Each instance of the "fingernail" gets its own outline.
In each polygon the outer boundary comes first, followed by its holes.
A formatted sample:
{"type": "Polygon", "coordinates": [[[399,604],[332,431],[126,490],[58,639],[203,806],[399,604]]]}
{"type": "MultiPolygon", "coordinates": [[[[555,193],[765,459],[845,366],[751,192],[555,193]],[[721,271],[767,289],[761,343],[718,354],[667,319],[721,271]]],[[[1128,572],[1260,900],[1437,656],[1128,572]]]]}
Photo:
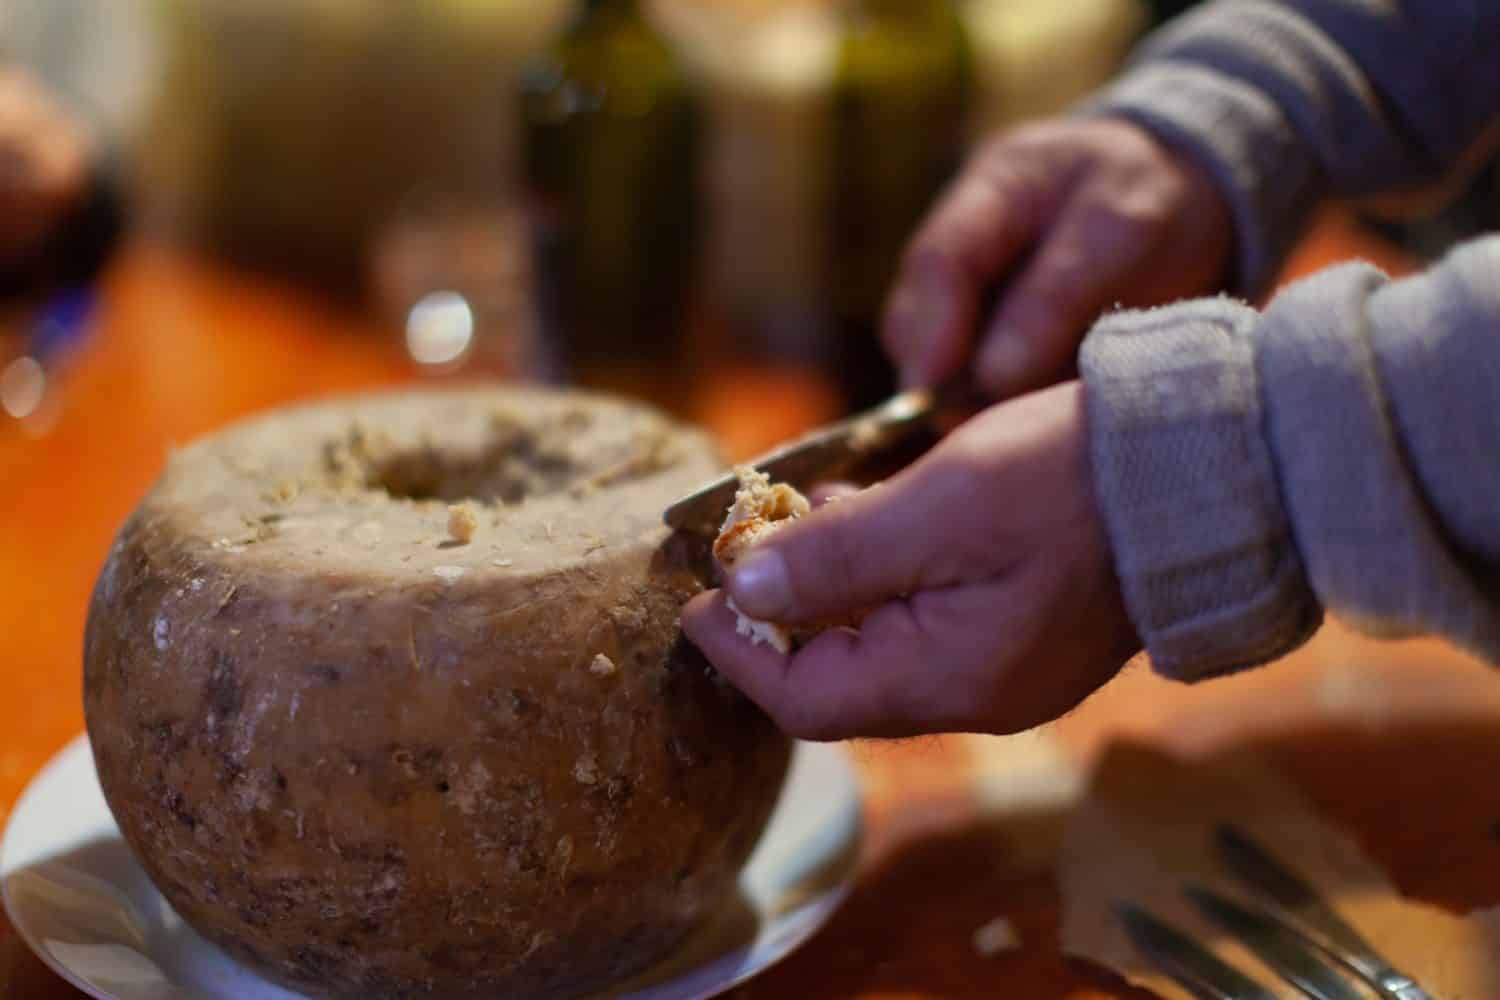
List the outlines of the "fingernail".
{"type": "Polygon", "coordinates": [[[793,601],[787,564],[783,556],[773,549],[751,549],[730,571],[727,582],[730,591],[736,602],[744,612],[754,617],[773,620],[783,616],[791,609],[793,601]]]}

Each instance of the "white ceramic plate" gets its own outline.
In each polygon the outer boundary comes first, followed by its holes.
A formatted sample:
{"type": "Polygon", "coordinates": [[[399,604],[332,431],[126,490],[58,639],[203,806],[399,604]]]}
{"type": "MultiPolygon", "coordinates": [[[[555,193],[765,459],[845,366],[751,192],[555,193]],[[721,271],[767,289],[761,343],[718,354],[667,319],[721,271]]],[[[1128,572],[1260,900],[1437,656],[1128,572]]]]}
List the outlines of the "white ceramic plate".
{"type": "MultiPolygon", "coordinates": [[[[238,965],[187,927],[149,880],[126,846],[101,794],[87,738],[80,735],[35,777],[17,804],[0,846],[0,894],[13,925],[38,955],[65,979],[100,1000],[299,1000],[299,995],[273,985],[238,965]]],[[[856,860],[861,814],[858,781],[845,753],[834,745],[798,744],[789,779],[770,823],[741,879],[739,900],[694,935],[675,958],[610,992],[616,1000],[699,1000],[727,990],[784,957],[825,922],[847,892],[856,860]]]]}

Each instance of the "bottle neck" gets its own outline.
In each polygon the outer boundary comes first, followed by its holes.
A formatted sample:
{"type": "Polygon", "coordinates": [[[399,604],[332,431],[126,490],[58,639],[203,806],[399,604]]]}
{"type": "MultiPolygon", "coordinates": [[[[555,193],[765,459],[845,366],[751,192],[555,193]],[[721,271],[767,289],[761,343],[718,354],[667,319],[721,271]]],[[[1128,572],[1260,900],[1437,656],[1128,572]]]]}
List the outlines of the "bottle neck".
{"type": "Polygon", "coordinates": [[[934,0],[855,0],[852,6],[856,9],[872,13],[900,13],[909,12],[932,6],[934,0]]]}
{"type": "Polygon", "coordinates": [[[636,13],[638,5],[637,0],[582,0],[578,7],[580,15],[587,17],[608,13],[636,13]]]}
{"type": "Polygon", "coordinates": [[[637,0],[575,0],[575,4],[566,34],[588,33],[610,25],[637,20],[642,15],[637,0]]]}

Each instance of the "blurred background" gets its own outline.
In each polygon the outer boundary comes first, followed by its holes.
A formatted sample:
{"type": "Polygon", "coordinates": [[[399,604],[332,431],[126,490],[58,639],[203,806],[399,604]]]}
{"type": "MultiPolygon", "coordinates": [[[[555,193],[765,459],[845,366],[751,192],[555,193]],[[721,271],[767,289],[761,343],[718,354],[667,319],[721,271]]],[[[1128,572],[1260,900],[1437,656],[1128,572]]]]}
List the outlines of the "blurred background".
{"type": "MultiPolygon", "coordinates": [[[[204,275],[243,277],[280,301],[304,302],[394,348],[417,374],[509,377],[604,387],[638,394],[687,416],[698,411],[694,386],[706,366],[727,363],[809,375],[838,411],[875,402],[892,384],[874,338],[884,291],[910,231],[975,140],[1006,125],[1061,111],[1112,76],[1143,32],[1192,5],[1190,0],[321,0],[0,0],[0,68],[25,75],[76,133],[82,190],[45,225],[51,236],[0,263],[0,392],[5,413],[51,411],[63,356],[90,335],[93,279],[123,245],[128,260],[154,262],[151,298],[200,286],[204,275]]],[[[1499,220],[1481,217],[1496,172],[1480,175],[1480,195],[1423,222],[1386,223],[1386,234],[1421,252],[1499,220]]],[[[212,337],[214,323],[189,323],[179,309],[174,337],[212,337]]]]}
{"type": "Polygon", "coordinates": [[[0,0],[0,61],[26,70],[88,131],[100,221],[31,283],[6,295],[11,356],[19,326],[36,326],[38,302],[63,310],[43,322],[79,326],[87,305],[76,295],[55,301],[59,287],[81,285],[122,238],[240,271],[317,298],[395,339],[421,370],[577,382],[633,391],[671,406],[705,358],[730,356],[832,374],[840,405],[869,403],[890,386],[871,331],[904,239],[974,138],[1002,125],[1060,110],[1110,76],[1143,30],[1184,4],[1138,0],[403,0],[0,0]]]}

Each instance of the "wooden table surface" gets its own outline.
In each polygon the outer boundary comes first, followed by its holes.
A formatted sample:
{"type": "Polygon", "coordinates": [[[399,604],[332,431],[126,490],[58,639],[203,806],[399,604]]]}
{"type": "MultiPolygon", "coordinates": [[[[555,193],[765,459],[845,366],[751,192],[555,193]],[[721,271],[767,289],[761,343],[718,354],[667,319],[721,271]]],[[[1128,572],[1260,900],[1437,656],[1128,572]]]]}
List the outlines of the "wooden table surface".
{"type": "MultiPolygon", "coordinates": [[[[1138,664],[1041,737],[947,737],[854,746],[868,797],[868,833],[857,890],[825,931],[782,964],[736,992],[741,998],[1095,998],[1139,996],[1101,970],[1061,958],[1055,945],[1059,901],[1046,867],[1055,806],[997,810],[992,804],[1020,786],[1042,747],[1083,770],[1113,740],[1133,738],[1188,755],[1249,746],[1261,749],[1332,818],[1348,827],[1408,894],[1466,910],[1500,898],[1500,677],[1438,642],[1378,644],[1331,625],[1303,650],[1269,669],[1191,688],[1167,684],[1138,664]],[[1001,914],[1013,920],[1024,941],[1021,950],[986,960],[970,946],[973,929],[1001,914]]],[[[296,399],[416,380],[393,335],[303,297],[165,250],[131,245],[105,278],[95,333],[63,373],[57,411],[29,430],[0,415],[0,503],[0,823],[41,764],[82,729],[79,651],[86,599],[114,529],[159,471],[168,447],[244,413],[296,399]]],[[[834,397],[814,378],[798,372],[721,366],[707,372],[686,407],[720,436],[729,454],[742,457],[830,415],[834,397]]],[[[1401,258],[1330,211],[1299,252],[1290,274],[1359,254],[1401,271],[1401,258]]],[[[0,997],[33,1000],[81,996],[49,973],[0,917],[0,997]]]]}

